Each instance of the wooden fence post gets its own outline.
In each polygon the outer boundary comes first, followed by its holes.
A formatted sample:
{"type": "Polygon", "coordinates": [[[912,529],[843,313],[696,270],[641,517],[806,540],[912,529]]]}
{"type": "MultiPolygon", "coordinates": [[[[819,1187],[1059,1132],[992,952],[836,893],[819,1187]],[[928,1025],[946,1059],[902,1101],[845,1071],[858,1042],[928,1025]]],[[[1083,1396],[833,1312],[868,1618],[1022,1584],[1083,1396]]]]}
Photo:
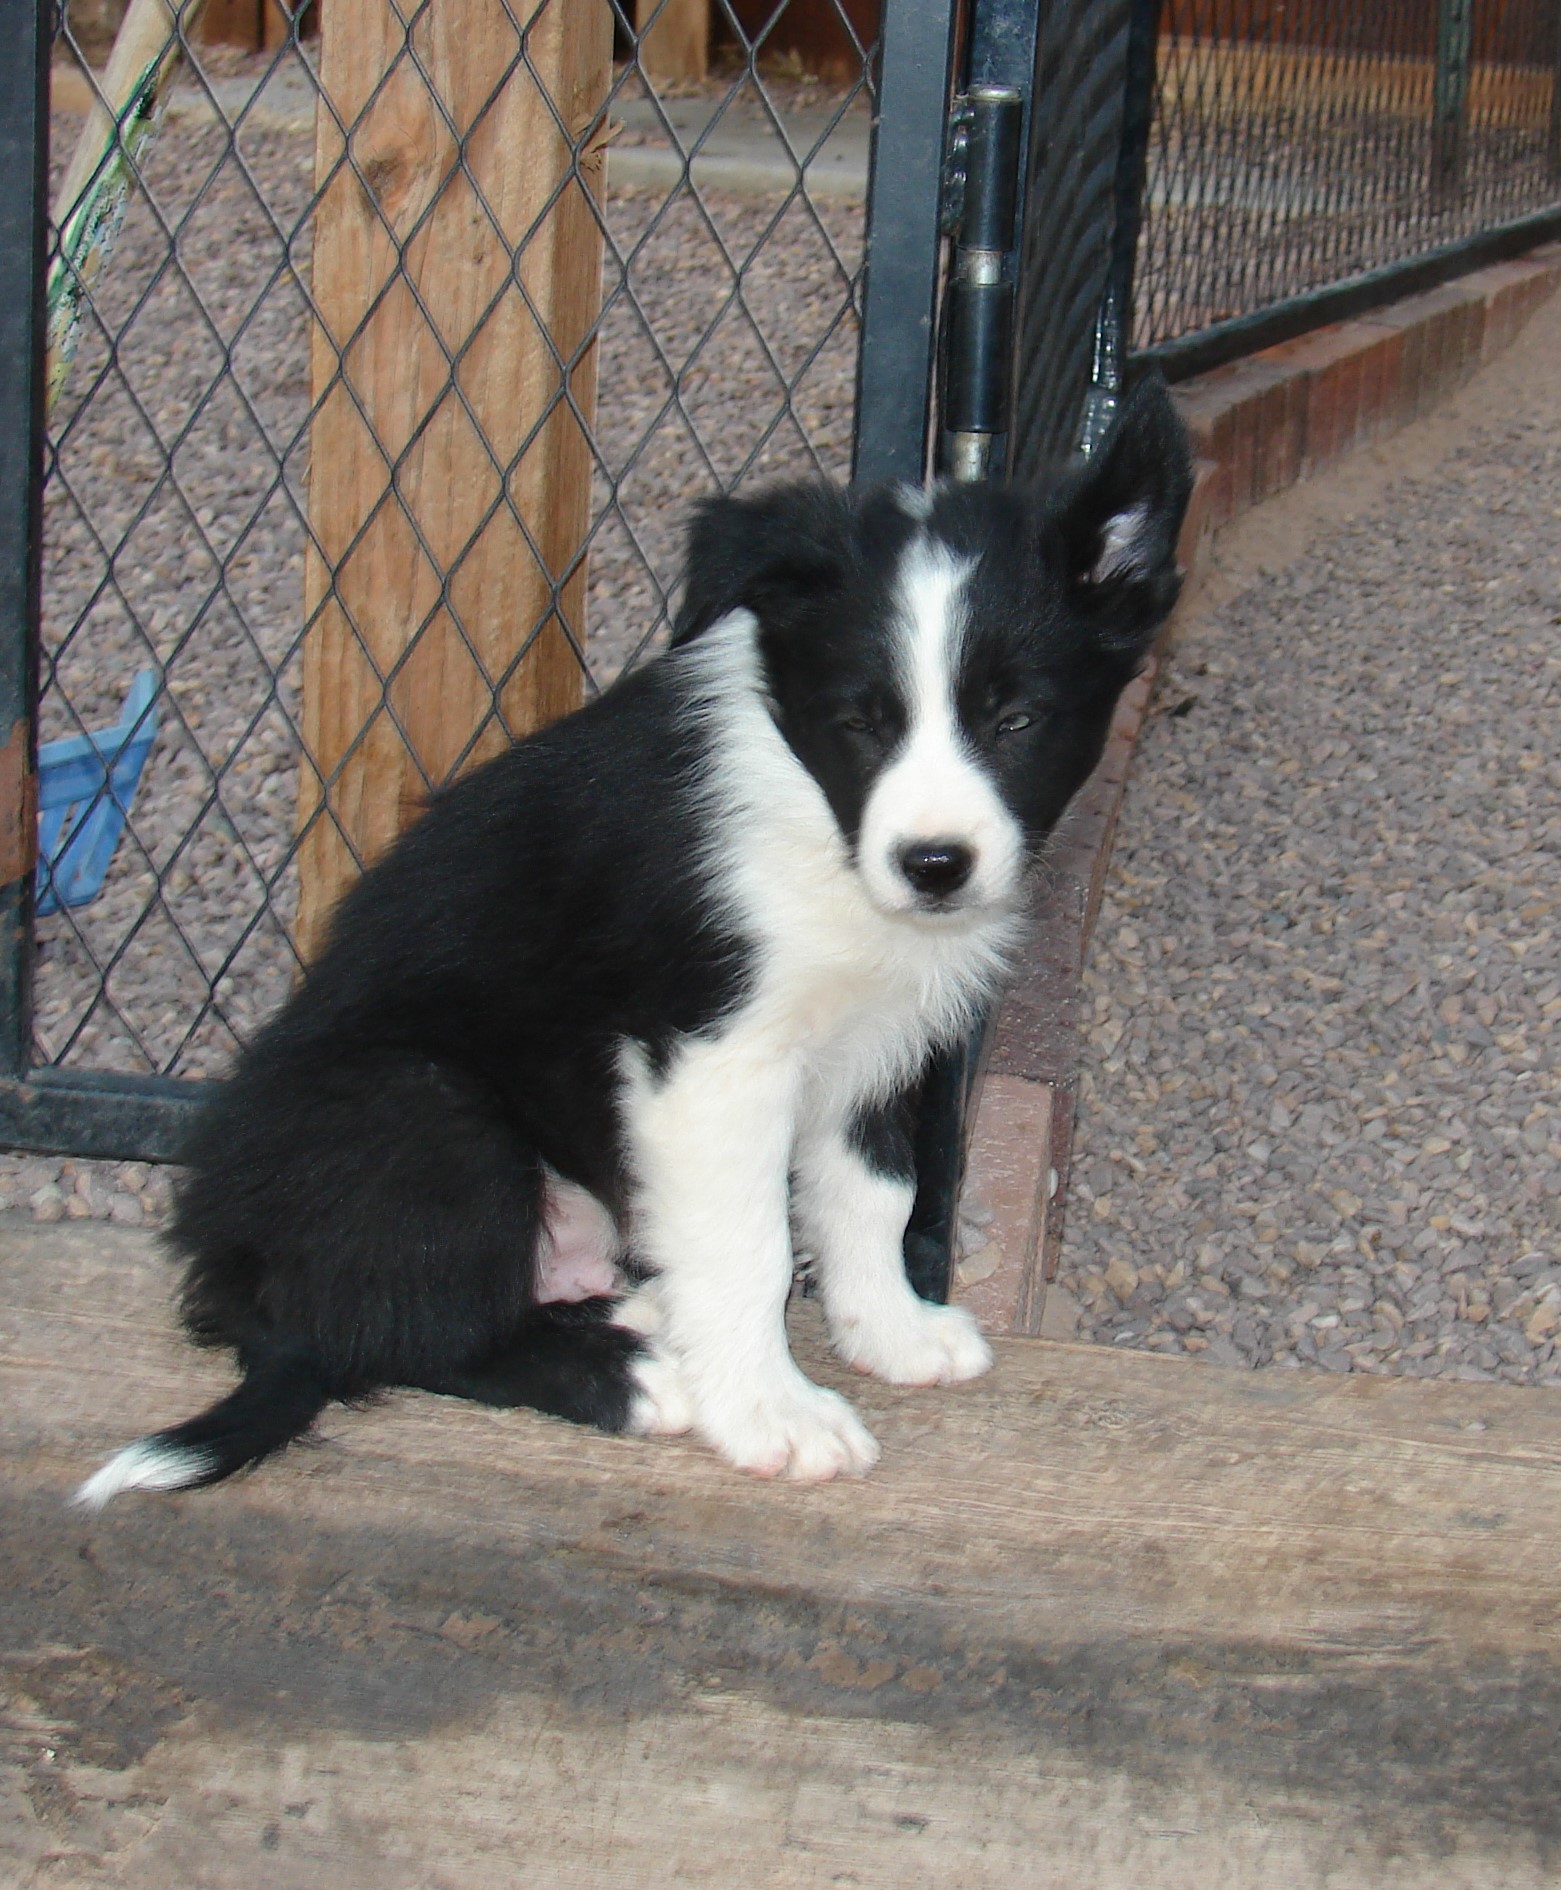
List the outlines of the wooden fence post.
{"type": "Polygon", "coordinates": [[[588,193],[600,191],[603,149],[592,133],[610,78],[612,11],[606,0],[465,0],[415,11],[410,33],[392,0],[332,0],[323,9],[313,293],[316,310],[306,583],[298,943],[307,957],[338,894],[418,811],[428,787],[579,703],[582,675],[567,634],[584,636],[584,540],[589,518],[591,463],[588,436],[562,392],[590,425],[594,416],[595,349],[586,346],[599,310],[602,245],[588,193]]]}
{"type": "Polygon", "coordinates": [[[640,35],[639,60],[643,74],[654,81],[700,82],[707,76],[711,20],[710,0],[635,0],[634,19],[636,30],[640,35]]]}

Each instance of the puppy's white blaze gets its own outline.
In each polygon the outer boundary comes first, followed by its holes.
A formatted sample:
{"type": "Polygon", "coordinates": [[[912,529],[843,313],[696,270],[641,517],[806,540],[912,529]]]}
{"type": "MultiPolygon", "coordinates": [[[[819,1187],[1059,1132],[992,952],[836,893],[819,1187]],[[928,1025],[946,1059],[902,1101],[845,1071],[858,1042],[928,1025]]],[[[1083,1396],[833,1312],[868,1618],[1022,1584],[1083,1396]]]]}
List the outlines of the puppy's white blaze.
{"type": "Polygon", "coordinates": [[[899,576],[897,668],[910,715],[904,743],[872,788],[864,812],[859,839],[860,869],[873,899],[887,912],[914,913],[921,909],[917,895],[897,864],[906,847],[917,843],[956,842],[969,848],[975,860],[971,876],[955,898],[955,910],[978,913],[1013,902],[1023,872],[1023,842],[1019,827],[969,746],[959,725],[955,696],[965,625],[964,589],[973,566],[922,536],[906,552],[899,576]]]}
{"type": "Polygon", "coordinates": [[[211,1452],[196,1447],[180,1448],[166,1446],[145,1438],[121,1451],[78,1488],[71,1499],[73,1506],[97,1512],[118,1494],[130,1490],[176,1490],[198,1482],[215,1464],[211,1452]]]}

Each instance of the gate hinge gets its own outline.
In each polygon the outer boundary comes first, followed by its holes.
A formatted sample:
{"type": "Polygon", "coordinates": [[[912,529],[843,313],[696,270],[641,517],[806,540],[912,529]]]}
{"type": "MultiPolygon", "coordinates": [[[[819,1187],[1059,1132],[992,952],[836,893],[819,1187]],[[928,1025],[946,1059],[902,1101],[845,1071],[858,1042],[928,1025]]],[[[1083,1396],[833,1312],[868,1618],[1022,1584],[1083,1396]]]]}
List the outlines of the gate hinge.
{"type": "Polygon", "coordinates": [[[949,118],[940,213],[940,228],[943,235],[953,238],[958,232],[963,215],[967,180],[967,163],[971,117],[969,98],[961,95],[954,99],[949,118]]]}
{"type": "Polygon", "coordinates": [[[1010,254],[1014,246],[1023,117],[1023,95],[1012,87],[977,87],[957,100],[951,122],[944,199],[945,230],[956,242],[945,317],[943,416],[946,468],[955,479],[983,478],[990,469],[993,439],[1006,430],[1011,366],[1014,286],[1010,254]]]}

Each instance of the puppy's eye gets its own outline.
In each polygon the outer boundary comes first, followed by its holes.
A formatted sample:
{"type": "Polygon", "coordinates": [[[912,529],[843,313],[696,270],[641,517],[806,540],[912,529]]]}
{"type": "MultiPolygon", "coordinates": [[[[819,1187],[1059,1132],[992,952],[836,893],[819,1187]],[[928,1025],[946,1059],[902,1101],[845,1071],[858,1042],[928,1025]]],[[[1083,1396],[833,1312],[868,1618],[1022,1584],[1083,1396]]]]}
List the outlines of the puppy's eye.
{"type": "Polygon", "coordinates": [[[874,723],[867,717],[856,714],[849,714],[841,717],[838,725],[844,730],[853,734],[877,737],[878,731],[874,723]]]}
{"type": "Polygon", "coordinates": [[[1032,726],[1033,717],[1029,712],[1018,711],[1002,717],[996,725],[996,734],[1001,735],[1008,735],[1020,732],[1032,726]]]}

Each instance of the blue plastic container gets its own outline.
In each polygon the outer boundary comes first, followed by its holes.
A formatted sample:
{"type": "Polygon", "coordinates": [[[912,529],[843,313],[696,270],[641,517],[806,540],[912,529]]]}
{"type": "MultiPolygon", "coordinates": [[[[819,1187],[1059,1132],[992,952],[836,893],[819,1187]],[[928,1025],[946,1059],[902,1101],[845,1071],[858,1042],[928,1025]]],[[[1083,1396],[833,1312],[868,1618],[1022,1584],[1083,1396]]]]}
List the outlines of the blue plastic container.
{"type": "Polygon", "coordinates": [[[112,728],[42,744],[38,752],[39,852],[36,909],[40,915],[88,903],[100,892],[156,734],[155,698],[158,692],[157,672],[147,669],[137,675],[125,701],[119,723],[112,728]]]}

